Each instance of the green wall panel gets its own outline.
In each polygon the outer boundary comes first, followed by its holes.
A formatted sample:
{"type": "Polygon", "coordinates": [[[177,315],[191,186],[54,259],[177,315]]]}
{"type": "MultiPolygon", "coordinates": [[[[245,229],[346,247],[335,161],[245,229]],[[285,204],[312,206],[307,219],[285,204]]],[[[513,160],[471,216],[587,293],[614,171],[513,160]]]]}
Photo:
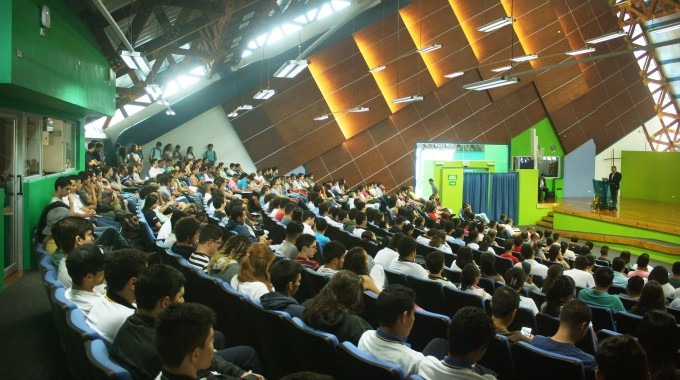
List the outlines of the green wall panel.
{"type": "Polygon", "coordinates": [[[657,240],[673,244],[680,244],[680,236],[673,234],[622,225],[594,219],[585,218],[577,216],[559,213],[555,212],[553,224],[555,230],[559,230],[581,232],[588,232],[608,235],[640,238],[657,240]]]}
{"type": "Polygon", "coordinates": [[[461,207],[463,200],[463,194],[464,174],[462,168],[444,167],[436,167],[441,169],[436,171],[434,178],[436,184],[438,184],[440,191],[440,200],[443,206],[451,209],[453,213],[457,213],[461,207]]]}
{"type": "MultiPolygon", "coordinates": [[[[70,104],[90,114],[112,115],[115,111],[115,81],[109,81],[109,65],[86,26],[61,0],[8,0],[12,3],[11,14],[11,33],[6,38],[12,41],[9,56],[11,60],[11,85],[70,104]],[[51,28],[45,32],[45,36],[40,36],[39,17],[39,7],[43,4],[49,5],[51,13],[51,28]],[[22,51],[22,58],[16,55],[17,50],[22,51]]],[[[7,61],[6,41],[0,47],[0,63],[7,61]]],[[[9,97],[17,97],[15,88],[2,88],[0,91],[9,97]]],[[[38,96],[33,101],[37,103],[46,103],[42,97],[38,96]]],[[[46,104],[51,107],[56,104],[46,104]]]]}
{"type": "MultiPolygon", "coordinates": [[[[5,263],[5,253],[6,249],[5,244],[5,219],[4,214],[0,219],[0,266],[4,271],[5,263]]],[[[4,193],[4,189],[0,189],[0,206],[4,211],[5,204],[4,193]]],[[[0,292],[4,287],[4,275],[0,277],[0,292]]]]}
{"type": "Polygon", "coordinates": [[[680,160],[680,152],[650,152],[622,151],[622,168],[621,197],[680,204],[680,178],[679,174],[680,160]]]}
{"type": "Polygon", "coordinates": [[[518,170],[519,176],[519,210],[518,221],[514,224],[519,225],[535,225],[538,220],[547,215],[552,210],[549,208],[538,208],[538,170],[528,169],[518,170]]]}
{"type": "MultiPolygon", "coordinates": [[[[511,158],[517,156],[532,156],[531,147],[531,131],[535,128],[538,139],[539,148],[543,148],[546,156],[560,156],[560,165],[564,165],[564,150],[561,145],[559,138],[549,118],[545,118],[530,128],[515,137],[511,141],[510,152],[511,158]],[[555,145],[555,152],[551,152],[551,146],[555,145]]],[[[549,189],[555,190],[555,179],[549,178],[545,180],[549,189]]],[[[512,161],[509,166],[512,167],[512,161]]]]}
{"type": "Polygon", "coordinates": [[[12,71],[11,58],[12,44],[10,36],[11,36],[12,24],[11,20],[12,12],[12,1],[2,0],[4,1],[0,1],[0,83],[11,83],[11,69],[12,71]]]}
{"type": "Polygon", "coordinates": [[[54,174],[56,175],[47,176],[33,179],[29,179],[24,182],[24,192],[23,203],[24,211],[23,234],[23,265],[25,270],[27,270],[35,265],[35,258],[32,252],[32,234],[33,230],[38,224],[43,209],[50,203],[54,190],[54,183],[57,177],[64,174],[54,174]]]}

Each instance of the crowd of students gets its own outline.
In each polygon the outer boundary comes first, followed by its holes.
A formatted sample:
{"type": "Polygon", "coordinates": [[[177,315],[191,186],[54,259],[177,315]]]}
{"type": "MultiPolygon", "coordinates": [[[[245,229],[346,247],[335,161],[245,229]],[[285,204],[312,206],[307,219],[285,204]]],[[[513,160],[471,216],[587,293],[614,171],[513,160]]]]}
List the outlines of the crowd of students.
{"type": "MultiPolygon", "coordinates": [[[[87,315],[88,322],[111,344],[111,357],[138,378],[171,378],[180,374],[195,378],[209,370],[239,378],[262,378],[258,354],[248,347],[230,347],[219,331],[213,331],[214,313],[202,306],[182,303],[186,279],[177,270],[162,264],[150,265],[142,243],[134,235],[138,210],[166,248],[187,259],[194,268],[229,283],[234,290],[261,302],[264,308],[288,312],[313,327],[336,335],[339,341],[350,341],[374,357],[399,364],[406,375],[419,374],[428,379],[461,378],[492,379],[496,373],[477,364],[495,334],[579,359],[602,379],[617,379],[616,353],[623,350],[647,359],[638,362],[640,378],[666,379],[677,375],[674,365],[649,342],[671,321],[665,309],[680,283],[680,262],[673,265],[672,277],[664,266],[649,267],[649,256],[642,253],[632,267],[628,251],[609,262],[606,246],[595,259],[591,243],[563,242],[560,234],[531,228],[521,231],[504,214],[496,221],[475,212],[466,203],[457,214],[439,204],[438,192],[429,199],[418,198],[409,186],[388,194],[379,182],[350,187],[343,179],[316,184],[312,174],[279,175],[275,167],[247,174],[238,164],[222,165],[210,144],[202,158],[196,158],[190,149],[182,156],[180,147],[158,143],[150,153],[149,178],[140,178],[141,157],[136,147],[114,154],[118,169],[104,165],[105,157],[97,155],[98,143],[88,147],[88,171],[56,180],[53,200],[43,213],[37,236],[51,254],[68,297],[87,315]],[[471,293],[491,301],[492,317],[479,308],[463,308],[453,315],[447,339],[434,340],[420,353],[405,344],[415,319],[416,294],[407,287],[386,283],[385,270],[442,283],[446,287],[471,293]],[[627,297],[640,299],[631,311],[643,317],[639,343],[625,338],[603,341],[594,357],[575,348],[593,319],[587,304],[609,307],[614,312],[625,311],[619,298],[607,292],[612,285],[627,287],[627,297]],[[519,307],[560,318],[560,328],[553,337],[546,337],[508,330],[519,307]],[[330,277],[328,283],[316,296],[301,303],[295,298],[305,269],[330,277]],[[380,328],[375,330],[360,315],[365,290],[378,294],[376,309],[380,328]],[[357,241],[380,247],[374,257],[360,244],[350,247],[324,236],[329,227],[354,235],[357,241]],[[286,238],[275,246],[263,227],[266,217],[285,226],[286,238]],[[449,269],[460,272],[460,283],[453,283],[443,276],[446,255],[457,254],[449,269]],[[538,306],[525,291],[543,291],[547,302],[538,306]],[[499,284],[491,294],[480,287],[481,277],[499,284]],[[506,273],[497,273],[496,259],[513,261],[506,273]],[[428,255],[417,255],[418,246],[428,247],[428,255]],[[574,300],[577,287],[583,288],[574,300]]],[[[664,348],[675,352],[677,343],[670,341],[664,348]]],[[[680,306],[680,296],[670,306],[680,306]]]]}

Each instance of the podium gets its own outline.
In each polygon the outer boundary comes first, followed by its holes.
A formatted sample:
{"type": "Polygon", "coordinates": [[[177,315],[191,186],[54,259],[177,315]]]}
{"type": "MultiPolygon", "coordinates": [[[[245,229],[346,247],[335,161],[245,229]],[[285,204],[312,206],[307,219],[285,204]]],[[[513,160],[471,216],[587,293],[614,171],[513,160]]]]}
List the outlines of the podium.
{"type": "Polygon", "coordinates": [[[610,191],[609,186],[609,180],[605,178],[601,180],[593,179],[593,184],[594,192],[595,196],[600,196],[600,202],[604,207],[608,207],[609,203],[608,198],[609,200],[609,195],[610,191]]]}

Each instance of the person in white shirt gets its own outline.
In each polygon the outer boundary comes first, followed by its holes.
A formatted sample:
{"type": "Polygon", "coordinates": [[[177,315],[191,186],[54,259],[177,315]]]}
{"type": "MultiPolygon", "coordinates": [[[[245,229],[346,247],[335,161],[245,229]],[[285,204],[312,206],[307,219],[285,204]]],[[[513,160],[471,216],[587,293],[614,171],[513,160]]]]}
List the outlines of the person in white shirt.
{"type": "Polygon", "coordinates": [[[416,241],[411,237],[406,236],[399,240],[398,247],[399,258],[390,264],[390,269],[409,276],[426,279],[428,275],[427,271],[421,266],[415,262],[416,250],[416,241]]]}
{"type": "Polygon", "coordinates": [[[443,357],[426,356],[424,360],[420,362],[417,374],[426,379],[433,380],[492,380],[497,379],[491,374],[479,374],[485,370],[476,364],[484,355],[488,346],[495,336],[495,328],[491,317],[481,308],[468,306],[458,310],[451,320],[448,333],[448,354],[443,357]]]}
{"type": "MultiPolygon", "coordinates": [[[[534,258],[534,254],[533,249],[530,244],[523,244],[520,252],[524,262],[528,262],[531,266],[531,275],[537,275],[546,278],[547,276],[548,266],[538,263],[534,258]]],[[[519,263],[514,266],[521,268],[522,261],[519,263]]]]}
{"type": "Polygon", "coordinates": [[[356,224],[356,226],[352,232],[357,237],[361,238],[362,235],[365,230],[366,232],[367,222],[367,216],[365,212],[361,211],[357,213],[355,218],[356,224]]]}
{"type": "Polygon", "coordinates": [[[514,267],[507,271],[504,278],[506,285],[513,289],[519,296],[520,300],[519,306],[527,309],[531,310],[534,315],[538,314],[539,311],[535,302],[532,298],[523,296],[522,294],[525,282],[527,278],[526,274],[522,268],[514,267]]]}
{"type": "Polygon", "coordinates": [[[137,277],[147,268],[147,257],[144,252],[134,249],[122,249],[107,253],[105,258],[104,275],[107,286],[106,295],[93,304],[87,319],[88,324],[96,330],[108,343],[113,343],[118,331],[128,317],[136,311],[134,290],[137,277]]]}
{"type": "Polygon", "coordinates": [[[410,333],[415,320],[415,308],[416,294],[412,289],[398,284],[393,284],[385,288],[378,297],[375,307],[380,326],[377,330],[368,330],[364,332],[358,343],[359,349],[379,359],[397,364],[404,372],[407,377],[417,373],[420,362],[429,354],[437,356],[443,355],[443,353],[437,352],[435,347],[440,343],[431,341],[422,353],[412,349],[406,340],[410,333]]]}
{"type": "MultiPolygon", "coordinates": [[[[88,220],[72,216],[59,219],[52,227],[52,232],[56,243],[63,253],[63,257],[59,262],[57,270],[57,278],[62,285],[67,289],[72,286],[72,279],[68,272],[66,264],[66,260],[71,251],[82,245],[94,243],[94,225],[88,220]]],[[[55,255],[59,255],[58,251],[55,255]]]]}
{"type": "Polygon", "coordinates": [[[446,287],[453,289],[458,290],[458,287],[446,278],[441,275],[444,267],[444,257],[443,253],[436,251],[432,251],[427,255],[425,259],[429,274],[427,279],[441,283],[446,287]]]}
{"type": "Polygon", "coordinates": [[[380,264],[384,268],[389,268],[391,263],[399,258],[399,253],[397,252],[399,240],[406,235],[400,233],[395,233],[391,238],[389,244],[384,248],[377,252],[374,261],[376,264],[380,264]]]}
{"type": "Polygon", "coordinates": [[[332,276],[336,273],[343,268],[344,261],[347,251],[343,244],[337,241],[330,241],[324,245],[322,252],[323,252],[323,257],[325,261],[325,264],[319,268],[317,272],[325,275],[332,276]]]}
{"type": "Polygon", "coordinates": [[[72,302],[74,302],[85,315],[89,314],[93,304],[100,300],[103,294],[94,289],[95,287],[104,283],[104,261],[105,257],[101,250],[98,246],[91,244],[87,244],[76,248],[69,254],[67,259],[64,259],[69,274],[72,279],[72,287],[66,290],[65,297],[72,302]]]}
{"type": "Polygon", "coordinates": [[[592,274],[584,270],[588,267],[588,260],[584,255],[580,255],[576,257],[574,264],[574,268],[569,270],[564,271],[564,275],[571,277],[574,281],[576,287],[591,288],[595,286],[595,282],[592,274]]]}
{"type": "Polygon", "coordinates": [[[314,228],[313,229],[315,222],[316,216],[312,211],[306,210],[305,210],[302,215],[303,225],[303,234],[308,234],[313,236],[315,235],[314,228]]]}
{"type": "Polygon", "coordinates": [[[266,243],[255,243],[250,245],[246,257],[242,260],[239,274],[233,277],[230,283],[231,287],[237,291],[259,301],[261,296],[275,290],[268,276],[269,268],[274,260],[275,256],[266,243]]]}
{"type": "Polygon", "coordinates": [[[152,158],[151,162],[151,166],[149,169],[148,174],[149,178],[155,179],[158,175],[164,173],[164,168],[160,167],[159,166],[158,160],[152,158]]]}

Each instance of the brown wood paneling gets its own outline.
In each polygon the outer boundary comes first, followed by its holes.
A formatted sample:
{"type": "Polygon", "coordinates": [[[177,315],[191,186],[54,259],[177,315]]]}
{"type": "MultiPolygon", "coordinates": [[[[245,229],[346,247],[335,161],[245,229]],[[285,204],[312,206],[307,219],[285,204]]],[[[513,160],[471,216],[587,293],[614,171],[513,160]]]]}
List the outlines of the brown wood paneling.
{"type": "Polygon", "coordinates": [[[401,184],[410,179],[412,180],[415,171],[414,166],[414,161],[413,156],[409,154],[394,162],[389,165],[388,168],[392,175],[394,179],[397,183],[401,184]]]}
{"type": "Polygon", "coordinates": [[[360,172],[356,165],[355,161],[351,161],[330,174],[332,178],[338,180],[342,178],[346,180],[348,187],[352,187],[357,184],[364,182],[360,172]]]}
{"type": "Polygon", "coordinates": [[[371,127],[368,131],[371,135],[373,139],[376,144],[380,144],[395,136],[398,132],[398,131],[391,118],[388,118],[384,120],[371,127]]]}
{"type": "Polygon", "coordinates": [[[429,135],[431,140],[437,140],[440,138],[438,136],[448,129],[452,127],[452,125],[449,120],[445,112],[441,109],[435,112],[424,118],[422,121],[429,135]]]}
{"type": "Polygon", "coordinates": [[[476,119],[473,115],[463,120],[458,124],[454,128],[458,136],[461,140],[461,142],[465,142],[474,141],[481,136],[483,132],[476,119]]]}
{"type": "Polygon", "coordinates": [[[394,113],[390,117],[396,127],[400,132],[408,128],[409,128],[420,120],[418,113],[414,107],[405,107],[394,113]]]}
{"type": "Polygon", "coordinates": [[[321,128],[315,129],[308,134],[295,141],[289,148],[290,154],[296,163],[301,164],[318,156],[331,149],[335,146],[342,143],[344,137],[338,126],[329,124],[321,128]]]}
{"type": "Polygon", "coordinates": [[[429,141],[430,138],[422,122],[418,122],[409,128],[403,131],[401,131],[400,135],[403,141],[409,152],[414,150],[416,142],[420,142],[429,141]]]}
{"type": "Polygon", "coordinates": [[[364,154],[371,149],[375,147],[375,144],[372,137],[368,131],[365,131],[349,139],[344,143],[346,147],[350,153],[355,159],[360,156],[364,154]]]}
{"type": "Polygon", "coordinates": [[[321,159],[328,170],[331,174],[339,168],[348,162],[351,162],[353,159],[347,148],[344,143],[333,148],[327,152],[321,155],[321,159]]]}
{"type": "Polygon", "coordinates": [[[384,185],[386,189],[394,189],[395,185],[394,179],[388,168],[385,168],[364,180],[367,182],[379,182],[384,185]]]}
{"type": "Polygon", "coordinates": [[[307,173],[314,174],[315,180],[319,181],[323,181],[323,179],[329,177],[329,173],[323,162],[320,157],[316,157],[305,164],[307,173]]]}
{"type": "Polygon", "coordinates": [[[367,178],[373,175],[388,166],[377,148],[373,148],[355,160],[355,162],[363,178],[367,178]]]}
{"type": "Polygon", "coordinates": [[[388,164],[397,160],[402,157],[410,151],[406,146],[403,141],[401,136],[397,135],[386,140],[382,143],[378,145],[378,149],[383,158],[388,164]]]}

